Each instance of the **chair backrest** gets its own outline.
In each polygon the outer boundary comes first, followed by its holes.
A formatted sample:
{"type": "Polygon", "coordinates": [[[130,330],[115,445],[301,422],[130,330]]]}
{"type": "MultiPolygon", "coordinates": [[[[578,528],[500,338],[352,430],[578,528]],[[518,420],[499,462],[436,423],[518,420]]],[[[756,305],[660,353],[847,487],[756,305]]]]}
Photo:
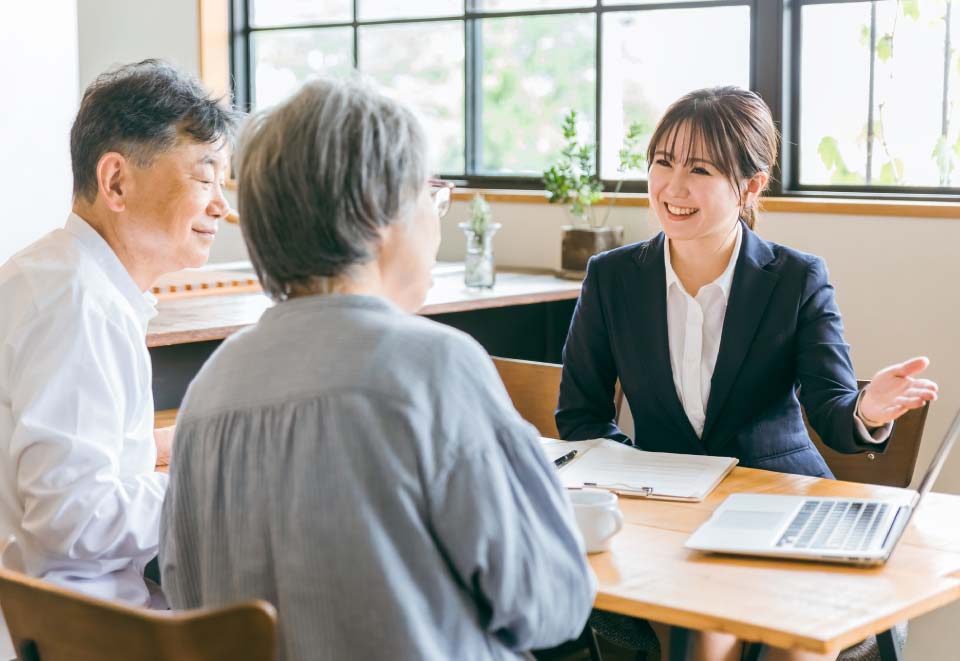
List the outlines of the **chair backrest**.
{"type": "MultiPolygon", "coordinates": [[[[514,406],[523,418],[535,426],[542,437],[559,438],[554,415],[558,400],[562,366],[557,364],[493,357],[493,361],[505,386],[514,406]]],[[[623,397],[619,382],[617,382],[614,399],[617,416],[619,415],[623,397]]]]}
{"type": "Polygon", "coordinates": [[[90,597],[8,570],[0,570],[0,604],[16,648],[24,660],[53,661],[103,661],[121,659],[132,661],[211,661],[225,659],[237,661],[269,661],[275,658],[276,634],[276,612],[266,601],[250,601],[220,609],[206,609],[173,613],[134,608],[90,597]]]}
{"type": "MultiPolygon", "coordinates": [[[[838,480],[902,487],[909,487],[915,467],[929,405],[909,411],[895,423],[886,453],[845,454],[836,452],[825,445],[803,415],[809,435],[838,480]]],[[[558,399],[562,365],[493,357],[493,361],[516,409],[524,419],[533,424],[544,437],[559,438],[554,413],[558,399]]],[[[619,418],[623,395],[618,382],[615,397],[616,412],[619,418]]],[[[859,381],[859,387],[863,388],[869,381],[859,381]]]]}
{"type": "MultiPolygon", "coordinates": [[[[900,487],[908,487],[912,479],[920,447],[924,427],[929,407],[928,403],[921,408],[908,411],[896,421],[886,452],[882,454],[869,452],[860,454],[844,454],[835,451],[826,446],[810,425],[804,412],[804,420],[811,438],[837,479],[848,481],[900,487]]],[[[870,381],[859,381],[858,384],[861,389],[870,381]]]]}

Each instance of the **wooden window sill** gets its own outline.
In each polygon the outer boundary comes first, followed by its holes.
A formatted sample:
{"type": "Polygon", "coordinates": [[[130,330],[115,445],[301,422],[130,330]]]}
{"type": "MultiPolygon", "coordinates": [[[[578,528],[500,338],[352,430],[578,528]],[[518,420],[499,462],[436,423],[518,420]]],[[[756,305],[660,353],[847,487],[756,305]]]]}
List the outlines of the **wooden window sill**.
{"type": "MultiPolygon", "coordinates": [[[[762,199],[762,211],[819,214],[960,219],[960,202],[863,200],[820,198],[771,197],[762,199]]],[[[532,204],[549,204],[543,192],[533,191],[458,189],[454,194],[454,200],[469,201],[476,193],[482,193],[488,202],[532,204]]],[[[617,207],[649,207],[649,201],[645,194],[621,193],[616,202],[617,207]]],[[[606,205],[610,203],[608,198],[599,204],[606,205]]]]}
{"type": "MultiPolygon", "coordinates": [[[[762,211],[771,212],[917,218],[950,219],[960,219],[960,202],[850,200],[852,199],[770,197],[762,200],[762,211]]],[[[454,194],[454,200],[469,202],[477,192],[483,194],[487,201],[495,203],[549,204],[544,194],[538,191],[493,190],[478,189],[458,189],[454,194]]],[[[617,198],[616,205],[622,207],[649,207],[649,202],[646,194],[624,193],[617,198]]],[[[232,210],[227,220],[232,223],[237,223],[236,213],[232,210]]],[[[227,189],[236,190],[235,182],[231,180],[227,184],[227,189]]],[[[610,203],[608,198],[598,204],[604,206],[610,203]]]]}

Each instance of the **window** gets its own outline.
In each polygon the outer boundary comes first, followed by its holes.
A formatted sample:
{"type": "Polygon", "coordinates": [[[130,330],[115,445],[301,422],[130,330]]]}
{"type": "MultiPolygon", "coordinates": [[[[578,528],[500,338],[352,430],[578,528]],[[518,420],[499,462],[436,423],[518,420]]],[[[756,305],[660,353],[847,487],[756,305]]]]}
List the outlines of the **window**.
{"type": "Polygon", "coordinates": [[[895,2],[806,3],[802,8],[799,107],[799,183],[802,188],[929,190],[957,188],[960,184],[960,53],[951,45],[960,35],[960,6],[954,8],[952,2],[929,0],[902,0],[895,2]]]}
{"type": "MultiPolygon", "coordinates": [[[[260,108],[279,102],[312,76],[349,74],[355,67],[419,110],[432,135],[439,174],[478,186],[537,188],[542,170],[555,158],[562,142],[561,121],[570,110],[578,111],[579,134],[596,142],[599,175],[609,182],[620,178],[618,152],[628,126],[637,121],[648,134],[669,103],[691,89],[726,84],[750,87],[765,97],[783,134],[783,150],[772,187],[775,194],[942,198],[960,192],[960,53],[952,44],[960,31],[960,11],[951,0],[415,0],[399,3],[382,0],[231,0],[232,64],[235,97],[242,106],[260,108]]],[[[643,191],[645,172],[629,172],[624,190],[643,191]]]]}

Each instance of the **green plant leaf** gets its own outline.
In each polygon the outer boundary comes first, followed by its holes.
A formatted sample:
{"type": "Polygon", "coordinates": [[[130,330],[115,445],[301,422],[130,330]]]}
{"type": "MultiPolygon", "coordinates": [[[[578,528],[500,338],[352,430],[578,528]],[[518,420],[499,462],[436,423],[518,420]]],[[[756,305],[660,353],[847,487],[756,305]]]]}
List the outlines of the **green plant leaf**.
{"type": "Polygon", "coordinates": [[[878,178],[877,183],[888,185],[895,184],[897,180],[893,165],[892,163],[888,162],[883,164],[878,178]]]}
{"type": "Polygon", "coordinates": [[[911,18],[914,20],[918,20],[920,15],[919,4],[918,0],[901,0],[900,6],[904,16],[911,18]]]}
{"type": "Polygon", "coordinates": [[[893,35],[890,33],[885,34],[878,40],[876,48],[876,55],[881,62],[887,62],[893,54],[893,35]]]}
{"type": "Polygon", "coordinates": [[[563,135],[566,142],[557,161],[543,172],[543,178],[547,199],[552,203],[569,204],[571,213],[585,225],[587,221],[589,208],[602,198],[603,185],[594,171],[595,144],[591,143],[581,145],[578,138],[576,122],[577,112],[572,109],[564,118],[562,124],[563,135]]]}
{"type": "Polygon", "coordinates": [[[948,185],[954,166],[952,152],[956,151],[958,145],[956,142],[952,147],[948,144],[946,136],[941,135],[938,140],[931,155],[935,159],[940,176],[941,185],[948,185]]]}
{"type": "Polygon", "coordinates": [[[831,136],[827,136],[822,138],[818,146],[818,153],[825,167],[829,170],[834,170],[838,165],[843,163],[842,159],[840,155],[837,140],[831,136]]]}
{"type": "Polygon", "coordinates": [[[630,124],[622,146],[618,153],[619,157],[618,171],[622,173],[632,170],[640,170],[646,162],[645,143],[652,128],[645,122],[636,121],[630,124]]]}
{"type": "Polygon", "coordinates": [[[575,110],[571,110],[569,114],[564,118],[563,127],[563,135],[565,139],[575,141],[577,135],[576,132],[576,120],[577,114],[575,110]]]}
{"type": "Polygon", "coordinates": [[[870,30],[869,26],[864,24],[860,28],[860,42],[861,46],[865,47],[869,47],[870,37],[870,30]]]}
{"type": "Polygon", "coordinates": [[[885,162],[881,168],[879,177],[877,179],[877,183],[888,185],[892,185],[902,182],[904,171],[904,166],[902,160],[896,158],[891,161],[885,162]]]}
{"type": "Polygon", "coordinates": [[[830,172],[830,182],[837,185],[854,184],[860,184],[864,183],[863,178],[859,173],[851,172],[846,165],[840,153],[838,142],[833,136],[826,136],[820,140],[818,147],[818,153],[825,166],[830,172]]]}
{"type": "Polygon", "coordinates": [[[474,233],[479,236],[483,236],[487,234],[493,222],[491,208],[489,204],[481,194],[476,194],[473,199],[470,206],[470,213],[469,226],[474,233]]]}

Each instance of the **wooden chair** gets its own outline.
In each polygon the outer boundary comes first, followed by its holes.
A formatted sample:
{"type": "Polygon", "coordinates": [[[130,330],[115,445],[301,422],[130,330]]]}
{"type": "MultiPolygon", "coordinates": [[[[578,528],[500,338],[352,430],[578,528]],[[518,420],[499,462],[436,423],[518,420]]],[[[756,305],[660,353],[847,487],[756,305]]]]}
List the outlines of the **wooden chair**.
{"type": "MultiPolygon", "coordinates": [[[[804,419],[809,435],[838,480],[902,487],[908,487],[912,479],[920,447],[922,435],[929,407],[927,404],[921,408],[909,411],[896,421],[887,451],[883,453],[843,454],[835,451],[826,446],[810,425],[804,413],[804,419]]],[[[870,381],[858,381],[858,386],[862,388],[870,381]]]]}
{"type": "MultiPolygon", "coordinates": [[[[562,365],[506,358],[492,357],[493,361],[516,409],[522,417],[537,428],[541,436],[549,438],[559,438],[554,415],[558,400],[562,365]]],[[[616,385],[614,399],[617,419],[622,406],[623,394],[618,380],[616,385]]]]}
{"type": "Polygon", "coordinates": [[[129,661],[210,661],[225,659],[236,661],[269,661],[275,658],[276,634],[276,615],[274,607],[265,601],[249,601],[221,609],[207,609],[175,613],[134,608],[86,596],[16,572],[0,569],[0,604],[21,661],[93,661],[123,659],[129,661]]]}
{"type": "Polygon", "coordinates": [[[154,426],[155,428],[175,425],[178,412],[178,409],[167,409],[165,410],[161,410],[155,411],[155,417],[154,426]]]}
{"type": "MultiPolygon", "coordinates": [[[[809,435],[835,475],[840,480],[903,487],[909,486],[913,476],[929,406],[909,411],[896,422],[886,453],[841,454],[825,445],[804,416],[809,435]]],[[[515,407],[524,419],[532,423],[544,437],[559,438],[554,416],[558,396],[562,365],[494,357],[494,363],[515,407]]],[[[622,406],[623,394],[618,381],[616,389],[615,404],[618,418],[622,406]]],[[[858,381],[858,387],[863,388],[869,381],[858,381]]]]}

